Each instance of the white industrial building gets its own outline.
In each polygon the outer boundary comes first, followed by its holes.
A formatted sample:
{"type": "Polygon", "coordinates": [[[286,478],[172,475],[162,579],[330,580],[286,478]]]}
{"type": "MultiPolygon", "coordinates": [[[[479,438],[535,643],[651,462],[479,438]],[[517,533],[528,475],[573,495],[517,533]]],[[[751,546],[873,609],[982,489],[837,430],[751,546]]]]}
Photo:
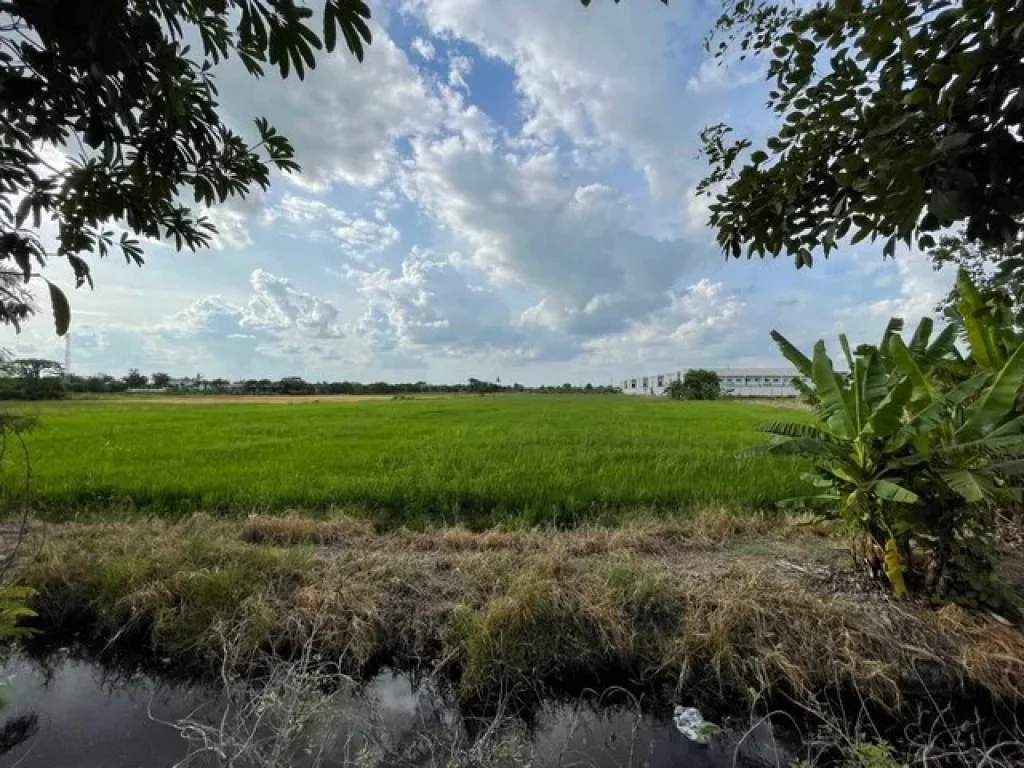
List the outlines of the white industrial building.
{"type": "MultiPolygon", "coordinates": [[[[792,383],[793,378],[801,378],[796,370],[785,368],[774,369],[764,368],[718,368],[713,370],[718,374],[724,394],[739,397],[795,397],[798,393],[792,383]]],[[[678,371],[641,376],[622,380],[620,385],[625,394],[656,396],[664,394],[667,387],[672,380],[682,380],[688,369],[683,369],[678,371]]]]}

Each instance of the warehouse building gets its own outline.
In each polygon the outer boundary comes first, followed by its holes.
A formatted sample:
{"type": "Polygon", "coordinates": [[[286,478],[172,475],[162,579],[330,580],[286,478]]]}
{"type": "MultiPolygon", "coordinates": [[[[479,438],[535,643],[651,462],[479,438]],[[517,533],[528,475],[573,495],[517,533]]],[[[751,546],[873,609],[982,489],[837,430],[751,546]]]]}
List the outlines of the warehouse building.
{"type": "MultiPolygon", "coordinates": [[[[798,393],[791,381],[795,378],[801,378],[795,369],[741,368],[714,368],[721,381],[723,393],[738,397],[795,397],[798,393]]],[[[625,394],[654,396],[663,395],[671,380],[680,380],[685,376],[687,369],[677,371],[636,377],[622,380],[620,386],[625,394]]]]}

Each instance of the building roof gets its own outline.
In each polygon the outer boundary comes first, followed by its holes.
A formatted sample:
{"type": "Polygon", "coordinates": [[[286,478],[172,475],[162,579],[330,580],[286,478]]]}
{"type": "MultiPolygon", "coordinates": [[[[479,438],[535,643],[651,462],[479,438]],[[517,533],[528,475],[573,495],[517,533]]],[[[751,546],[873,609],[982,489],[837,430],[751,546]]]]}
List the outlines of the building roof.
{"type": "MultiPolygon", "coordinates": [[[[710,368],[723,378],[728,377],[783,377],[789,379],[800,376],[798,370],[785,368],[710,368]]],[[[640,374],[636,376],[630,376],[630,378],[646,377],[650,378],[660,376],[675,376],[678,372],[683,374],[692,369],[683,368],[678,370],[649,374],[640,374]]]]}

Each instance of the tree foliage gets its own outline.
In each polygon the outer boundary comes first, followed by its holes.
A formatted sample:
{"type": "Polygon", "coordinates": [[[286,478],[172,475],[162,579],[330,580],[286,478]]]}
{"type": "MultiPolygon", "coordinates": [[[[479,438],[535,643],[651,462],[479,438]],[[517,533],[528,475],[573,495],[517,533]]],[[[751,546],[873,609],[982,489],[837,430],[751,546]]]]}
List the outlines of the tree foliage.
{"type": "Polygon", "coordinates": [[[892,256],[899,241],[925,248],[935,246],[934,233],[962,223],[967,240],[997,246],[1015,239],[1024,205],[1024,6],[1014,0],[838,0],[807,6],[762,0],[728,0],[711,41],[722,58],[735,52],[768,58],[769,106],[781,124],[760,148],[747,139],[732,140],[729,126],[715,125],[702,133],[703,147],[712,169],[699,188],[712,197],[710,222],[727,257],[793,255],[798,267],[811,264],[813,250],[821,248],[826,256],[843,240],[885,239],[883,254],[892,256]]]}
{"type": "MultiPolygon", "coordinates": [[[[76,287],[92,283],[87,254],[107,255],[116,248],[129,263],[144,263],[140,237],[167,240],[178,249],[208,246],[215,231],[201,209],[268,185],[271,169],[297,171],[291,144],[264,119],[255,120],[255,144],[228,126],[219,113],[213,65],[235,55],[255,79],[263,76],[267,67],[302,78],[321,51],[334,51],[341,36],[347,49],[360,60],[371,35],[367,22],[371,13],[363,0],[325,0],[317,29],[312,9],[292,0],[10,0],[0,5],[0,273],[27,281],[45,278],[39,273],[49,259],[65,259],[74,271],[76,287]],[[55,248],[43,239],[42,230],[51,221],[57,228],[55,248]],[[67,162],[54,165],[50,158],[67,152],[67,162]]],[[[0,284],[0,322],[18,325],[32,311],[29,303],[0,284]]],[[[62,289],[47,280],[58,335],[67,331],[71,311],[62,289]]]]}
{"type": "MultiPolygon", "coordinates": [[[[1024,233],[1019,234],[1014,240],[998,246],[991,246],[969,241],[963,232],[941,236],[936,246],[927,253],[937,271],[948,266],[966,271],[977,288],[990,302],[1004,306],[1012,315],[1014,325],[1019,329],[1024,329],[1024,233]]],[[[945,314],[954,310],[961,296],[955,286],[936,309],[945,314]]]]}
{"type": "Polygon", "coordinates": [[[0,364],[0,399],[25,399],[30,400],[53,399],[63,397],[65,392],[62,377],[64,372],[63,367],[59,362],[45,359],[26,358],[6,361],[0,364]]]}
{"type": "Polygon", "coordinates": [[[127,388],[134,389],[146,387],[149,381],[148,377],[140,373],[138,369],[132,368],[123,380],[127,388]]]}
{"type": "Polygon", "coordinates": [[[683,378],[683,387],[686,394],[686,399],[701,400],[715,400],[721,396],[721,380],[715,371],[703,369],[694,369],[686,372],[683,378]]]}

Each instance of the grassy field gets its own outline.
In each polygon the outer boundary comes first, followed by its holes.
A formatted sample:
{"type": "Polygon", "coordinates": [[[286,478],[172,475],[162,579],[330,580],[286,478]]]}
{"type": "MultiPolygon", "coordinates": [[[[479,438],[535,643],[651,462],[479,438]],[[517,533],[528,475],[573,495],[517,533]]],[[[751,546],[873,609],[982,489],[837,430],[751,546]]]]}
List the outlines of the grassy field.
{"type": "MultiPolygon", "coordinates": [[[[226,400],[219,404],[159,403],[135,400],[50,403],[16,408],[39,416],[39,425],[28,439],[34,478],[33,491],[52,520],[120,509],[175,515],[200,510],[224,512],[273,511],[295,508],[316,513],[340,506],[368,514],[385,528],[398,524],[457,523],[479,527],[494,524],[574,523],[586,519],[612,522],[637,514],[672,513],[703,505],[761,509],[802,490],[798,463],[737,456],[738,451],[763,439],[753,428],[763,421],[799,416],[799,412],[740,402],[690,403],[623,397],[500,396],[337,402],[250,403],[226,400]]],[[[6,466],[6,487],[15,485],[19,467],[6,466]]]]}

